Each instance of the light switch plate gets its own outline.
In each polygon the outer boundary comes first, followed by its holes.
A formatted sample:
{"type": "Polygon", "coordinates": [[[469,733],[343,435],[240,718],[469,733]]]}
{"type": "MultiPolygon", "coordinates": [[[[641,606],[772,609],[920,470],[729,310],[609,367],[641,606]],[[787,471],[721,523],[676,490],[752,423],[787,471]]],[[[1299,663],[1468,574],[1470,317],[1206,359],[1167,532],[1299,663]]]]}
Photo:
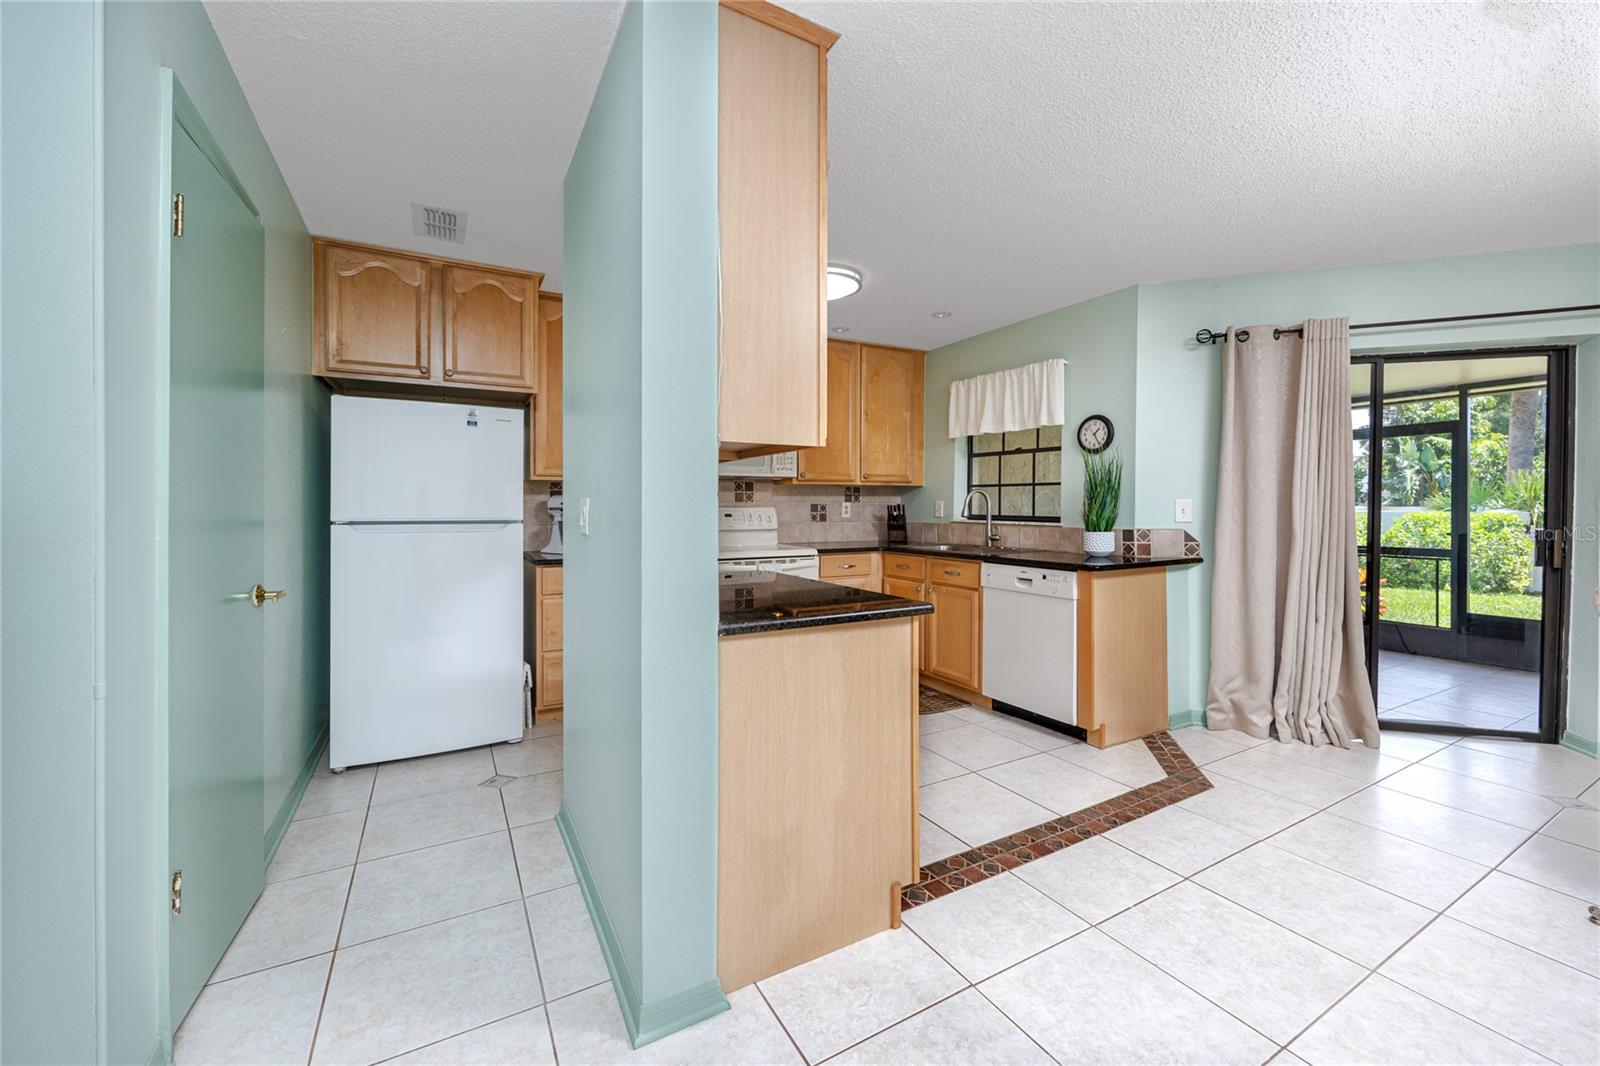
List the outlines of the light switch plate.
{"type": "Polygon", "coordinates": [[[590,498],[584,497],[579,500],[579,531],[587,536],[590,532],[590,498]]]}
{"type": "Polygon", "coordinates": [[[1182,523],[1193,522],[1193,499],[1180,498],[1175,501],[1175,521],[1182,523]]]}
{"type": "Polygon", "coordinates": [[[945,514],[945,501],[941,500],[936,500],[934,508],[936,517],[942,518],[945,514]]]}

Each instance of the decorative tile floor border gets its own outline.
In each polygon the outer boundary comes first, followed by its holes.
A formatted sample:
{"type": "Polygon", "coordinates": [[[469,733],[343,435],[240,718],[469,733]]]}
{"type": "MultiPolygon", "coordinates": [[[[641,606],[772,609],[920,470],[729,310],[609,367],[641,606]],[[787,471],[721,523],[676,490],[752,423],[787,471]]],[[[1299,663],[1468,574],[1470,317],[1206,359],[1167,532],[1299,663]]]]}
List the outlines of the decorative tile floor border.
{"type": "Polygon", "coordinates": [[[1165,730],[1143,740],[1167,776],[1160,781],[1128,791],[1096,805],[1060,817],[923,866],[918,883],[902,888],[902,910],[908,909],[1054,853],[1212,788],[1211,782],[1165,730]]]}

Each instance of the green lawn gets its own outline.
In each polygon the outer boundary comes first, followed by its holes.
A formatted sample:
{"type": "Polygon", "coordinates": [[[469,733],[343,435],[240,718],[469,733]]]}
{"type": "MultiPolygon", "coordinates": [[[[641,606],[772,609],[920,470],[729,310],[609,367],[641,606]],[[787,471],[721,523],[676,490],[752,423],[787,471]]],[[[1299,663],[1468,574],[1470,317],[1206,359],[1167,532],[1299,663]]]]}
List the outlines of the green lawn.
{"type": "MultiPolygon", "coordinates": [[[[1381,595],[1388,608],[1383,620],[1431,626],[1435,624],[1435,591],[1430,588],[1398,588],[1385,586],[1381,595]]],[[[1471,613],[1538,620],[1542,611],[1541,597],[1518,593],[1470,593],[1471,613]]],[[[1447,627],[1451,624],[1450,590],[1438,592],[1439,625],[1447,627]]]]}

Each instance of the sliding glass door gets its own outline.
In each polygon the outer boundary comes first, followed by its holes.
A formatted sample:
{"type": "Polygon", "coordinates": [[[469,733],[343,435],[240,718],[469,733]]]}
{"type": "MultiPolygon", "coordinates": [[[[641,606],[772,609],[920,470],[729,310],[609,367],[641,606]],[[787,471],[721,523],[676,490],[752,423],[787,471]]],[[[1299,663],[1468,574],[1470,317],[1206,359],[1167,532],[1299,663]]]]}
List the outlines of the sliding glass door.
{"type": "Polygon", "coordinates": [[[1356,470],[1356,523],[1368,656],[1381,722],[1388,727],[1495,733],[1553,740],[1560,697],[1564,605],[1562,522],[1545,516],[1567,514],[1570,480],[1566,438],[1570,353],[1561,350],[1507,351],[1358,357],[1351,374],[1352,444],[1356,470]]]}

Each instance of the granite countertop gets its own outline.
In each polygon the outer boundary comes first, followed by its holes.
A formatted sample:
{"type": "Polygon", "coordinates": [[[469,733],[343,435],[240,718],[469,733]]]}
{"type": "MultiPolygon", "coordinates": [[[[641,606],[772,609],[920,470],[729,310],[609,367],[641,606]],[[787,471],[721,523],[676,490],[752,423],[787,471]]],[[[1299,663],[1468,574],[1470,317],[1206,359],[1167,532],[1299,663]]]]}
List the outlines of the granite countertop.
{"type": "Polygon", "coordinates": [[[556,565],[562,565],[564,561],[564,556],[556,554],[549,554],[539,551],[525,551],[523,555],[526,563],[537,566],[556,565]]]}
{"type": "Polygon", "coordinates": [[[781,630],[892,619],[933,613],[932,604],[780,573],[760,572],[751,574],[724,574],[719,580],[719,637],[781,630]]]}
{"type": "Polygon", "coordinates": [[[1167,556],[1126,559],[1119,556],[1089,556],[1081,553],[1061,552],[1038,549],[986,548],[980,545],[948,545],[937,548],[926,544],[910,543],[891,544],[875,540],[832,542],[794,545],[814,548],[821,554],[848,552],[880,551],[948,558],[957,558],[1044,569],[1093,572],[1118,571],[1200,563],[1204,560],[1198,556],[1167,556]]]}

